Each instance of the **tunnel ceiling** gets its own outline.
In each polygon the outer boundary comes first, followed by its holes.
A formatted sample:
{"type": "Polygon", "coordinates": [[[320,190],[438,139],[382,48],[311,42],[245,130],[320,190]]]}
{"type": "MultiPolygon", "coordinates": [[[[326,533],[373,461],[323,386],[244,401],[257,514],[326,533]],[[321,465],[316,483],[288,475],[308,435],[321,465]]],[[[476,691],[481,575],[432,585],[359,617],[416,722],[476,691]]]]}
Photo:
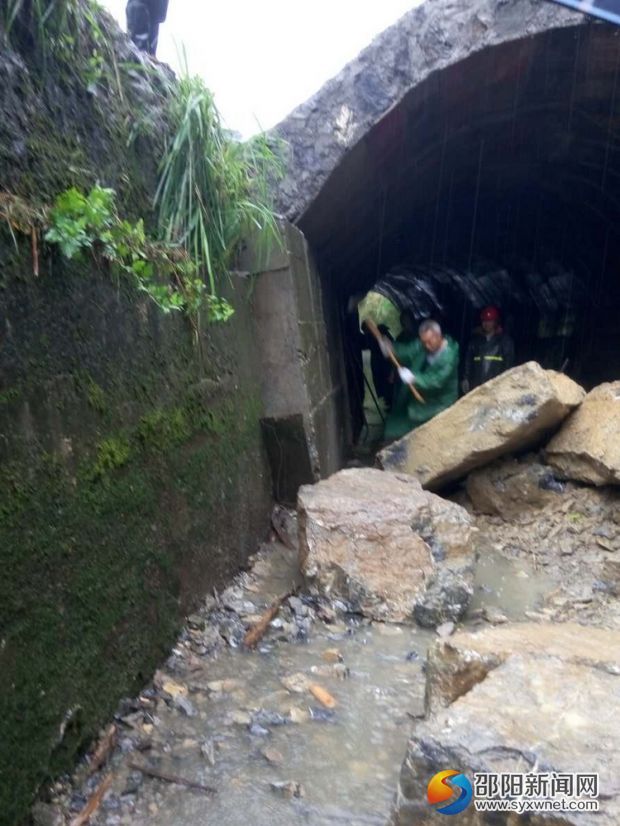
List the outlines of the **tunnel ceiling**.
{"type": "Polygon", "coordinates": [[[552,255],[588,273],[606,266],[603,255],[617,259],[620,190],[620,106],[617,97],[620,41],[615,30],[601,24],[548,31],[527,39],[489,48],[435,74],[411,92],[346,155],[299,222],[323,263],[344,282],[366,287],[386,269],[404,260],[471,265],[480,257],[503,262],[512,253],[528,260],[552,255]]]}
{"type": "MultiPolygon", "coordinates": [[[[455,62],[442,56],[444,67],[429,72],[348,148],[338,152],[338,162],[329,170],[323,153],[323,168],[315,173],[315,182],[325,179],[305,205],[297,198],[298,221],[323,266],[348,293],[370,286],[378,276],[402,261],[472,265],[480,258],[504,263],[511,255],[537,264],[546,256],[561,260],[585,274],[602,273],[620,264],[617,214],[620,200],[620,103],[617,98],[620,45],[619,30],[605,24],[585,24],[551,4],[487,3],[484,8],[493,9],[495,33],[491,38],[479,13],[459,23],[463,38],[474,38],[473,52],[455,62]],[[475,30],[494,45],[481,48],[475,30]],[[513,13],[512,28],[502,14],[513,13]],[[519,20],[513,19],[516,6],[521,12],[519,20]],[[523,30],[536,33],[515,38],[523,30]]],[[[448,4],[440,0],[422,6],[447,14],[448,4]]],[[[436,44],[444,41],[442,32],[431,25],[436,44]]],[[[281,197],[290,201],[290,180],[281,197]]],[[[339,82],[332,81],[332,95],[339,82]]]]}

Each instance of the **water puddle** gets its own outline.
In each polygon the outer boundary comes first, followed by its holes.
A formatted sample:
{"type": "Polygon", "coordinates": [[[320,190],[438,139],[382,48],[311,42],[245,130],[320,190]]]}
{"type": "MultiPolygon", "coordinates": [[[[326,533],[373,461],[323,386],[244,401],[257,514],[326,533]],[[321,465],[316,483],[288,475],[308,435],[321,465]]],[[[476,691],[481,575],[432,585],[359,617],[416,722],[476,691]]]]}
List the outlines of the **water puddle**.
{"type": "MultiPolygon", "coordinates": [[[[126,822],[140,826],[202,826],[208,822],[224,826],[247,826],[249,816],[254,826],[288,826],[292,822],[312,824],[385,824],[413,717],[422,713],[424,690],[422,667],[428,645],[435,635],[415,628],[367,625],[337,628],[336,633],[321,623],[306,644],[275,643],[252,655],[230,650],[189,678],[190,699],[198,715],[188,718],[165,706],[157,711],[162,742],[148,762],[159,769],[217,787],[214,798],[176,786],[164,787],[158,795],[139,794],[126,822]],[[300,672],[325,689],[337,700],[334,709],[323,708],[306,690],[298,694],[287,691],[281,681],[300,672]],[[345,680],[329,672],[335,668],[322,659],[327,649],[338,649],[349,674],[345,680]],[[239,686],[217,695],[205,690],[208,681],[238,680],[239,686]],[[304,797],[287,797],[293,792],[271,786],[290,782],[302,784],[304,797]],[[214,766],[207,765],[200,748],[205,742],[213,745],[214,766]],[[291,716],[301,722],[283,722],[291,716]]],[[[159,787],[161,781],[145,780],[159,787]]]]}

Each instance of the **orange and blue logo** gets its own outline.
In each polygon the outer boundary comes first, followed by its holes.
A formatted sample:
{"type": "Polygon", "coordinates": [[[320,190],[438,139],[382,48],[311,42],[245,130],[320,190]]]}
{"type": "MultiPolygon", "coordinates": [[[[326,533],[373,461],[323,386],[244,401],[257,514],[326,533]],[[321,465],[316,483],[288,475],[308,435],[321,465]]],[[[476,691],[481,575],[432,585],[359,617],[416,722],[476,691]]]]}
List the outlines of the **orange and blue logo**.
{"type": "Polygon", "coordinates": [[[462,773],[452,770],[438,772],[430,781],[427,788],[427,796],[429,804],[436,806],[436,811],[445,815],[455,815],[464,811],[471,802],[473,795],[472,785],[468,778],[462,773]],[[454,797],[458,791],[458,797],[454,797]]]}

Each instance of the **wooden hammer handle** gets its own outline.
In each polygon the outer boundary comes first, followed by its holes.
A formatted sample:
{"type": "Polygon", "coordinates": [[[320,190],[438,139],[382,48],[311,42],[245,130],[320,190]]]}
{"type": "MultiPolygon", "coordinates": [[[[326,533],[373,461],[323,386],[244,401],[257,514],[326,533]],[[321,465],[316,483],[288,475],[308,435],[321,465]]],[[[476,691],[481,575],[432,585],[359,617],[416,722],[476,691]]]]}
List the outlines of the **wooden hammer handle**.
{"type": "MultiPolygon", "coordinates": [[[[375,323],[369,319],[365,319],[363,322],[378,342],[382,340],[381,334],[375,323]]],[[[426,404],[425,400],[413,384],[409,384],[408,386],[415,399],[422,404],[426,404]]],[[[393,351],[390,350],[388,357],[389,359],[397,369],[401,369],[402,365],[401,365],[393,351]]]]}

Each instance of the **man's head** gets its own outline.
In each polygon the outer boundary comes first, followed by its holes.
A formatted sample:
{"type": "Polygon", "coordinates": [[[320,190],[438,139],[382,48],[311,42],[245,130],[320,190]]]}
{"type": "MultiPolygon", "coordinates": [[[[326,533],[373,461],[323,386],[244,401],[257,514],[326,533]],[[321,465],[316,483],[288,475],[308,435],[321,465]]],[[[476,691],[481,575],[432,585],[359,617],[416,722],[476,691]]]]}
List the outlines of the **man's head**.
{"type": "Polygon", "coordinates": [[[488,306],[483,309],[480,316],[482,329],[486,335],[494,335],[498,330],[500,326],[500,313],[497,307],[493,306],[488,306]]]}
{"type": "Polygon", "coordinates": [[[420,323],[419,332],[419,337],[424,347],[428,353],[432,354],[438,351],[441,347],[444,340],[441,328],[438,322],[428,319],[420,323]]]}

